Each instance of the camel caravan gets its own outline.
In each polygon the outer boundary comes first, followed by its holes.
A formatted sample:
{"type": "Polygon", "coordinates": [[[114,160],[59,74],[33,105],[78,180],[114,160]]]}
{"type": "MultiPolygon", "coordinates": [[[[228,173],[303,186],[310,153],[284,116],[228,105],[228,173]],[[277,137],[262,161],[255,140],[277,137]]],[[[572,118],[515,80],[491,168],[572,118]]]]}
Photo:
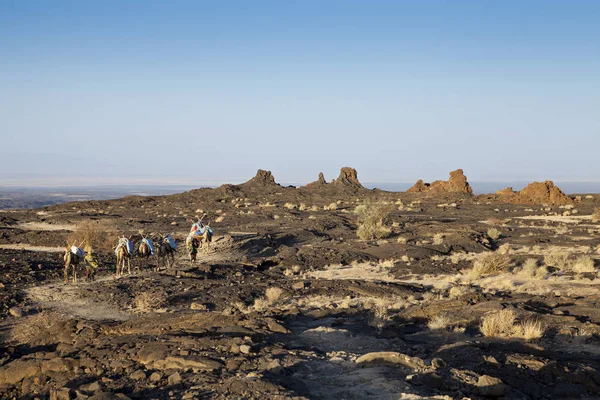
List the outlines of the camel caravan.
{"type": "MultiPolygon", "coordinates": [[[[139,261],[138,270],[144,262],[150,261],[155,256],[154,272],[158,272],[162,263],[167,270],[175,264],[175,254],[177,250],[177,241],[169,234],[153,234],[147,236],[143,234],[136,246],[133,242],[132,237],[120,236],[114,250],[116,261],[116,270],[114,275],[115,279],[123,276],[127,267],[127,274],[131,275],[131,263],[136,257],[139,261]]],[[[77,282],[77,267],[83,263],[85,268],[85,281],[94,281],[98,263],[92,247],[88,244],[83,247],[83,242],[78,245],[73,244],[65,246],[64,261],[64,280],[66,284],[69,280],[69,272],[71,272],[71,278],[73,282],[77,282]]],[[[202,222],[202,217],[193,223],[185,242],[190,262],[196,263],[198,250],[203,247],[205,253],[209,251],[214,232],[210,226],[210,221],[206,226],[202,222]]]]}

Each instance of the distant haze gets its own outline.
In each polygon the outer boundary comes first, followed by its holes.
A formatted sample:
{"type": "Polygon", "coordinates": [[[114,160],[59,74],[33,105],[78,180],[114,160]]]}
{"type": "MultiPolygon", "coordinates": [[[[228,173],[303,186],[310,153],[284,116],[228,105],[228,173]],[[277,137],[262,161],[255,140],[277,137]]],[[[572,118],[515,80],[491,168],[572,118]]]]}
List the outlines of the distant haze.
{"type": "Polygon", "coordinates": [[[471,182],[554,180],[555,182],[600,181],[600,1],[410,1],[358,2],[337,0],[208,2],[202,1],[87,2],[65,1],[40,2],[26,1],[0,1],[0,185],[192,185],[247,181],[260,168],[271,170],[278,182],[310,182],[322,171],[330,181],[344,165],[357,168],[361,182],[408,182],[447,179],[449,171],[462,167],[471,182]]]}

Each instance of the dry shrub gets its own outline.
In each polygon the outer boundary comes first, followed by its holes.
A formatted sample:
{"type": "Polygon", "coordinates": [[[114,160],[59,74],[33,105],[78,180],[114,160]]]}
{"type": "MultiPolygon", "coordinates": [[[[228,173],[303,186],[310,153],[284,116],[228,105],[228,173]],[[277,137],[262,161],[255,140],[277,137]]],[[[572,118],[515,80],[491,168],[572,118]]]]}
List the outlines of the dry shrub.
{"type": "Polygon", "coordinates": [[[514,331],[514,324],[516,317],[515,311],[511,309],[504,309],[500,311],[491,313],[484,316],[480,329],[486,337],[509,337],[513,335],[514,331]]]}
{"type": "Polygon", "coordinates": [[[469,286],[464,285],[460,285],[458,286],[453,286],[449,291],[449,297],[453,299],[456,299],[470,293],[473,293],[475,290],[469,286]]]}
{"type": "Polygon", "coordinates": [[[337,210],[337,203],[334,202],[324,206],[324,210],[328,210],[333,211],[337,210]]]}
{"type": "Polygon", "coordinates": [[[358,223],[357,236],[361,239],[366,240],[381,239],[386,237],[391,233],[391,229],[386,226],[391,210],[391,205],[380,202],[375,202],[369,199],[362,204],[356,207],[354,211],[355,215],[357,215],[358,223]]]}
{"type": "Polygon", "coordinates": [[[490,239],[495,240],[499,239],[500,238],[502,234],[501,231],[495,228],[491,228],[487,231],[487,235],[490,239]]]}
{"type": "Polygon", "coordinates": [[[265,297],[271,305],[278,301],[283,291],[281,288],[275,287],[269,287],[265,292],[265,297]]]}
{"type": "Polygon", "coordinates": [[[214,222],[219,223],[223,221],[225,217],[224,216],[221,216],[217,217],[214,221],[214,222]]]}
{"type": "Polygon", "coordinates": [[[595,208],[593,213],[592,216],[592,221],[595,222],[600,222],[600,208],[595,208]]]}
{"type": "Polygon", "coordinates": [[[540,320],[536,319],[530,319],[521,323],[518,330],[517,335],[525,340],[529,340],[538,339],[542,337],[545,331],[545,326],[540,320]]]}
{"type": "Polygon", "coordinates": [[[166,303],[167,297],[165,293],[161,291],[155,290],[149,290],[140,292],[134,297],[133,302],[133,306],[136,310],[141,311],[149,311],[163,307],[166,303]]]}
{"type": "Polygon", "coordinates": [[[300,203],[299,208],[300,211],[304,211],[308,209],[308,206],[306,204],[302,203],[300,203]]]}
{"type": "Polygon", "coordinates": [[[441,233],[438,233],[434,235],[433,240],[433,244],[436,245],[442,245],[444,241],[445,236],[441,233]]]}
{"type": "Polygon", "coordinates": [[[546,266],[550,266],[558,268],[561,270],[565,270],[569,269],[570,265],[570,253],[565,251],[557,251],[547,254],[544,258],[544,262],[546,266]]]}
{"type": "Polygon", "coordinates": [[[507,271],[510,264],[511,259],[508,255],[495,252],[487,252],[479,255],[474,259],[472,271],[473,276],[476,277],[483,275],[498,274],[507,271]]]}
{"type": "Polygon", "coordinates": [[[450,317],[446,314],[440,314],[430,319],[427,325],[429,329],[436,330],[446,329],[447,327],[451,325],[451,321],[450,317]]]}
{"type": "Polygon", "coordinates": [[[580,255],[576,260],[572,262],[571,267],[573,272],[580,273],[596,273],[595,263],[595,259],[590,256],[584,255],[580,255]]]}
{"type": "Polygon", "coordinates": [[[284,207],[288,209],[292,210],[297,208],[297,205],[290,203],[285,203],[284,207]]]}
{"type": "Polygon", "coordinates": [[[378,331],[382,331],[388,324],[392,319],[388,312],[388,308],[382,304],[377,306],[373,306],[370,310],[371,314],[371,318],[369,319],[368,324],[372,327],[376,328],[378,331]]]}
{"type": "Polygon", "coordinates": [[[522,267],[518,274],[525,277],[529,278],[533,278],[537,275],[538,267],[538,260],[534,258],[527,258],[524,263],[522,267]]]}
{"type": "Polygon", "coordinates": [[[9,335],[11,340],[20,344],[28,344],[38,339],[42,339],[48,337],[50,334],[50,330],[56,325],[64,323],[66,319],[63,315],[50,311],[42,311],[36,314],[19,319],[17,323],[11,329],[9,335]]]}
{"type": "Polygon", "coordinates": [[[77,224],[76,228],[67,238],[69,245],[74,245],[82,247],[89,245],[96,251],[112,251],[116,243],[116,239],[111,241],[111,232],[115,231],[113,225],[106,221],[93,220],[95,221],[88,220],[77,224]]]}

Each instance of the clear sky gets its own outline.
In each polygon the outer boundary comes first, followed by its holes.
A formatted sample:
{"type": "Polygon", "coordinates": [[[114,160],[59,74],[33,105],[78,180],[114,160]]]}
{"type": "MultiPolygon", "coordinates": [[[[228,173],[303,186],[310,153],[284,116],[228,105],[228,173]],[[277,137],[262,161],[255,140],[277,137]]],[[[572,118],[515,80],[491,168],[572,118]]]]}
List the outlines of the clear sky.
{"type": "Polygon", "coordinates": [[[54,1],[0,0],[0,183],[38,178],[131,182],[240,182],[252,177],[258,168],[272,170],[278,182],[309,182],[322,170],[328,180],[336,176],[341,166],[354,166],[362,181],[404,181],[446,179],[448,171],[462,167],[470,180],[600,180],[600,1],[438,1],[434,0],[328,1],[54,1]]]}

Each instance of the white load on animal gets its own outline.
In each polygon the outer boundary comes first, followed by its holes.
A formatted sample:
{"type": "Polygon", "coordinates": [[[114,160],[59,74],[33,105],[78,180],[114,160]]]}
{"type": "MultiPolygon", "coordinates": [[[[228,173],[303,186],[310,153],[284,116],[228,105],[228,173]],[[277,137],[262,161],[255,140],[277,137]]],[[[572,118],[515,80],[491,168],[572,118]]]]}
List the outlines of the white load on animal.
{"type": "Polygon", "coordinates": [[[149,238],[143,238],[142,241],[147,244],[150,249],[152,255],[154,255],[154,248],[152,240],[149,238]]]}
{"type": "Polygon", "coordinates": [[[134,245],[132,241],[127,238],[123,237],[119,239],[119,243],[115,249],[115,253],[116,255],[119,248],[119,247],[124,246],[126,250],[130,256],[134,254],[134,245]]]}
{"type": "Polygon", "coordinates": [[[84,250],[81,248],[74,245],[72,246],[71,247],[71,253],[79,257],[80,258],[84,258],[85,254],[84,250]]]}
{"type": "Polygon", "coordinates": [[[165,242],[174,250],[176,250],[177,246],[177,245],[174,239],[168,234],[166,234],[164,238],[165,242]]]}

